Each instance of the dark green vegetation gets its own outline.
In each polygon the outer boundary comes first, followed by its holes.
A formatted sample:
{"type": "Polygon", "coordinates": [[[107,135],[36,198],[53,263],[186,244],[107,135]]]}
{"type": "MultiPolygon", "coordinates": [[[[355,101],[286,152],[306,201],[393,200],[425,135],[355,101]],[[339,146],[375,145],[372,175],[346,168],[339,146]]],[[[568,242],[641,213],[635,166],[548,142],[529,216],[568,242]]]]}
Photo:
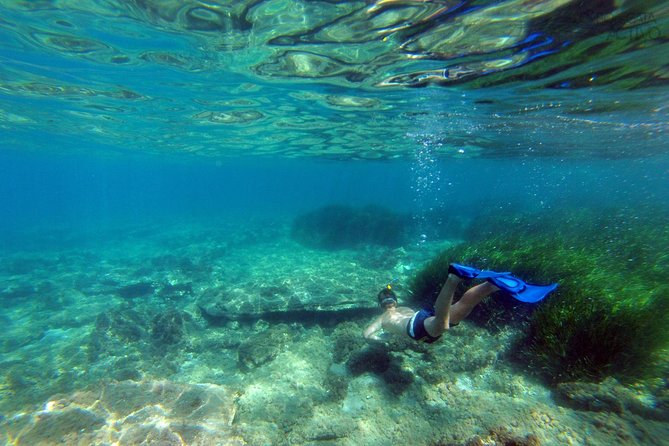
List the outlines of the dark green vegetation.
{"type": "Polygon", "coordinates": [[[292,224],[291,235],[295,240],[308,247],[332,250],[360,247],[364,245],[378,245],[392,247],[399,246],[404,242],[408,218],[378,206],[369,206],[358,208],[349,206],[331,205],[316,210],[297,217],[292,224]]]}
{"type": "MultiPolygon", "coordinates": [[[[582,211],[564,211],[550,215],[492,216],[478,219],[469,232],[468,241],[442,253],[430,263],[416,276],[411,285],[414,301],[434,301],[446,276],[448,262],[458,262],[491,269],[511,271],[531,283],[560,282],[560,288],[525,317],[528,325],[525,338],[519,341],[517,350],[521,360],[553,382],[581,379],[599,380],[611,375],[627,378],[661,376],[667,367],[667,349],[669,345],[669,256],[666,251],[669,241],[668,215],[656,210],[653,215],[639,215],[625,209],[607,209],[594,213],[582,211]]],[[[510,305],[527,310],[533,306],[514,304],[498,298],[489,301],[480,309],[487,315],[507,314],[504,309],[510,305]]]]}
{"type": "MultiPolygon", "coordinates": [[[[332,334],[333,348],[333,360],[335,364],[344,363],[347,371],[353,376],[358,376],[365,373],[371,373],[376,375],[384,381],[386,388],[390,393],[398,395],[407,390],[414,380],[414,376],[403,368],[401,359],[392,353],[393,349],[401,350],[412,347],[421,349],[421,344],[408,343],[400,342],[404,345],[390,347],[380,344],[370,344],[362,338],[361,333],[362,328],[355,323],[347,322],[338,325],[332,334]]],[[[345,380],[341,375],[330,373],[325,382],[331,395],[342,397],[345,380]]]]}

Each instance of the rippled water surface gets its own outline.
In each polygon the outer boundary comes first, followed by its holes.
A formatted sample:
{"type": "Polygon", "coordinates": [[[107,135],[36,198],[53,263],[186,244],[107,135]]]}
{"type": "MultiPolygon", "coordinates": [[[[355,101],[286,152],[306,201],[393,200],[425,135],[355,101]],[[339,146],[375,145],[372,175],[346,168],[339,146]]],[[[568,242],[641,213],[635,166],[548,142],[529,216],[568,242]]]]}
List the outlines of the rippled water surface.
{"type": "Polygon", "coordinates": [[[0,112],[3,144],[37,150],[69,150],[79,141],[109,146],[114,150],[166,153],[184,152],[212,156],[249,155],[312,156],[343,159],[403,158],[426,136],[446,155],[476,156],[551,155],[617,158],[653,154],[663,150],[662,134],[667,122],[668,8],[666,2],[552,1],[256,1],[63,1],[0,1],[0,112]]]}

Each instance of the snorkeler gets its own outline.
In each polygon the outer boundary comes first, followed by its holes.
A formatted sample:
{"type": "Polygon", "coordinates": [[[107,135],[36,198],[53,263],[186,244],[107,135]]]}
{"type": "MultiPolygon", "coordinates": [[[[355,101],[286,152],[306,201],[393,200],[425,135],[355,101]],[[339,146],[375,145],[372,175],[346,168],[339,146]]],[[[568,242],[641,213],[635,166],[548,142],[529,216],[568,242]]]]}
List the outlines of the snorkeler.
{"type": "Polygon", "coordinates": [[[478,303],[485,297],[497,291],[503,291],[520,301],[532,303],[540,300],[557,288],[557,284],[543,286],[529,284],[508,273],[503,273],[487,270],[482,270],[457,264],[450,264],[448,270],[449,274],[438,296],[433,308],[425,308],[417,312],[407,307],[397,307],[397,298],[390,285],[386,286],[377,296],[379,305],[384,309],[384,313],[367,326],[363,333],[365,338],[372,340],[383,340],[377,332],[382,331],[401,336],[407,336],[414,340],[432,343],[438,340],[445,331],[454,326],[467,317],[478,303]],[[485,279],[486,281],[467,290],[454,305],[452,301],[456,287],[463,278],[474,279],[485,279]]]}

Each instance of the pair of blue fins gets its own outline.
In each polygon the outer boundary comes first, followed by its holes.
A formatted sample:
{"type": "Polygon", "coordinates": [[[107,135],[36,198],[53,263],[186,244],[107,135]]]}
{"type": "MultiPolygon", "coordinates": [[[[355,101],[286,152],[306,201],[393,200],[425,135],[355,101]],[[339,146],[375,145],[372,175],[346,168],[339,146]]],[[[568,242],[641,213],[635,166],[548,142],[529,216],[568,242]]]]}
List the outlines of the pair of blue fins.
{"type": "Polygon", "coordinates": [[[536,285],[527,283],[508,272],[498,272],[490,270],[482,270],[475,268],[454,263],[449,265],[449,272],[461,278],[474,279],[482,279],[491,283],[521,302],[532,303],[540,301],[557,288],[558,284],[556,283],[548,285],[536,285]]]}

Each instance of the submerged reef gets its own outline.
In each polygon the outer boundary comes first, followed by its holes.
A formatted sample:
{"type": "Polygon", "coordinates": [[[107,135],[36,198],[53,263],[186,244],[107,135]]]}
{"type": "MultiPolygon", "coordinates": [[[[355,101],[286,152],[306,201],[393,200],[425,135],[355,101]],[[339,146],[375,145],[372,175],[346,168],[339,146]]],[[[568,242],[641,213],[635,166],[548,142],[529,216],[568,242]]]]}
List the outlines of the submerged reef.
{"type": "Polygon", "coordinates": [[[291,329],[286,324],[277,324],[262,332],[253,335],[241,342],[238,348],[238,362],[239,366],[242,371],[250,371],[268,363],[275,359],[276,357],[292,339],[291,329]]]}
{"type": "MultiPolygon", "coordinates": [[[[369,343],[361,333],[379,312],[375,295],[391,273],[401,302],[405,304],[408,280],[421,265],[449,244],[434,240],[393,249],[377,245],[330,251],[308,249],[289,238],[286,223],[281,237],[271,236],[279,225],[259,224],[244,223],[141,231],[143,244],[133,237],[120,244],[115,239],[100,248],[97,259],[70,245],[71,253],[41,254],[50,266],[22,275],[4,274],[5,283],[17,287],[34,284],[35,296],[13,299],[0,317],[5,331],[0,342],[0,444],[31,445],[90,444],[187,444],[358,445],[395,444],[452,445],[571,444],[575,445],[664,444],[669,436],[669,386],[665,376],[631,384],[616,378],[597,383],[568,379],[550,388],[507,359],[520,347],[513,342],[525,333],[521,347],[529,345],[529,327],[538,312],[521,316],[498,295],[436,343],[428,345],[397,337],[383,344],[369,343]],[[153,292],[132,291],[130,297],[121,296],[118,289],[140,283],[152,284],[153,292]]],[[[503,256],[481,242],[492,236],[480,230],[484,236],[452,251],[451,260],[470,260],[479,265],[505,265],[503,256]],[[466,249],[478,246],[486,256],[463,256],[466,249]]],[[[525,278],[538,281],[561,280],[562,268],[533,271],[511,264],[525,278]]],[[[503,233],[490,222],[485,228],[503,233]]],[[[538,371],[542,362],[528,362],[538,371]]],[[[520,243],[517,249],[536,249],[520,243]]]]}
{"type": "Polygon", "coordinates": [[[378,245],[392,247],[400,246],[405,240],[405,233],[410,220],[404,216],[378,206],[355,207],[340,205],[329,205],[299,216],[293,221],[291,232],[293,239],[308,247],[330,250],[353,248],[369,245],[378,245]]]}
{"type": "Polygon", "coordinates": [[[183,348],[182,341],[185,336],[187,324],[192,323],[191,318],[187,313],[173,308],[168,308],[161,311],[146,308],[137,310],[123,305],[98,314],[93,329],[88,337],[86,348],[88,359],[92,364],[104,364],[105,366],[88,371],[103,374],[114,379],[139,379],[143,376],[139,369],[146,364],[152,373],[160,373],[166,370],[174,370],[176,366],[175,360],[170,353],[178,352],[183,348]],[[146,357],[153,360],[145,361],[146,357]]]}
{"type": "Polygon", "coordinates": [[[434,301],[447,275],[448,262],[460,262],[483,268],[511,271],[531,283],[560,282],[560,288],[530,313],[532,306],[512,304],[502,299],[492,299],[480,306],[482,311],[518,319],[517,309],[523,309],[522,317],[527,323],[526,335],[517,346],[517,357],[552,382],[563,382],[578,379],[599,380],[611,375],[626,378],[662,376],[667,367],[667,350],[669,339],[669,287],[665,283],[669,273],[669,258],[664,249],[669,243],[668,216],[656,213],[652,215],[637,215],[626,209],[610,209],[605,212],[561,211],[551,215],[492,215],[480,218],[470,229],[468,240],[441,253],[416,275],[411,284],[414,301],[434,301]],[[509,306],[513,307],[512,311],[502,311],[509,306]]]}
{"type": "Polygon", "coordinates": [[[561,405],[583,411],[598,412],[610,412],[620,414],[627,412],[646,418],[660,421],[669,422],[669,412],[659,404],[649,405],[640,400],[636,392],[624,386],[613,378],[608,378],[600,383],[576,382],[570,382],[558,384],[554,393],[555,400],[561,405]]]}
{"type": "Polygon", "coordinates": [[[484,446],[488,445],[501,446],[540,446],[541,443],[538,437],[534,434],[528,434],[523,438],[513,435],[509,430],[504,427],[495,427],[489,431],[488,436],[484,439],[478,436],[474,437],[466,443],[466,446],[484,446]]]}
{"type": "Polygon", "coordinates": [[[130,299],[149,296],[155,291],[154,287],[151,283],[143,282],[139,282],[132,284],[126,285],[118,288],[117,293],[121,298],[130,299]]]}
{"type": "Polygon", "coordinates": [[[7,444],[37,445],[76,444],[155,444],[166,445],[189,444],[215,444],[238,445],[246,444],[235,432],[232,424],[237,408],[235,391],[225,387],[211,384],[190,385],[165,381],[151,381],[145,382],[124,381],[104,384],[71,394],[54,396],[44,404],[43,410],[27,413],[21,413],[9,420],[0,420],[0,440],[7,444]]]}

